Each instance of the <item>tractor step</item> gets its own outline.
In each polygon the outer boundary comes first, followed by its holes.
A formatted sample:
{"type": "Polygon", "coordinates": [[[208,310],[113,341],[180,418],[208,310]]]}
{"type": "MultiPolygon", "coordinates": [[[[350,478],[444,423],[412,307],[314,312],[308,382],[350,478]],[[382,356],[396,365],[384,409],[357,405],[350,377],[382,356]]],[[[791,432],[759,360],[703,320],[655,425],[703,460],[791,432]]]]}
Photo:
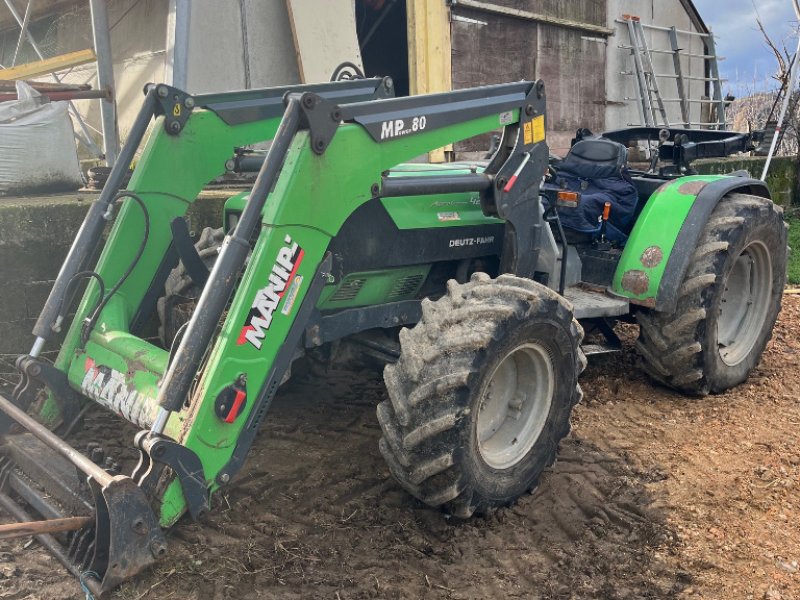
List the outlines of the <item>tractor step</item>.
{"type": "Polygon", "coordinates": [[[627,300],[609,297],[604,292],[590,290],[583,287],[575,286],[566,289],[564,295],[569,302],[573,305],[574,315],[577,320],[593,318],[612,317],[628,314],[629,310],[629,303],[627,300]]]}

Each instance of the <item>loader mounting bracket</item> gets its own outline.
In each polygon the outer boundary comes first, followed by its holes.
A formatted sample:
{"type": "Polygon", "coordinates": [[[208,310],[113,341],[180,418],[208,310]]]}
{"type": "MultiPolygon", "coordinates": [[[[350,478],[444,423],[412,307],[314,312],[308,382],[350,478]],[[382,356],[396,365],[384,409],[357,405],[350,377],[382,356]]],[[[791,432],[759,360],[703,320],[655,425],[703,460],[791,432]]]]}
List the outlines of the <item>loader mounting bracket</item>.
{"type": "MultiPolygon", "coordinates": [[[[16,366],[20,374],[20,379],[11,396],[17,405],[26,410],[35,400],[43,385],[51,392],[52,397],[58,406],[62,421],[69,426],[78,416],[81,406],[77,393],[69,386],[67,375],[50,364],[28,355],[21,355],[16,362],[16,366]]],[[[3,430],[2,423],[0,425],[0,434],[3,430]]]]}
{"type": "MultiPolygon", "coordinates": [[[[163,115],[165,119],[164,124],[166,132],[171,135],[177,135],[182,131],[195,106],[195,101],[194,97],[183,91],[165,84],[159,84],[155,86],[156,92],[156,107],[155,112],[156,116],[163,115]]],[[[145,88],[146,93],[153,84],[149,84],[145,88]]]]}
{"type": "Polygon", "coordinates": [[[309,129],[312,150],[315,154],[322,155],[330,143],[341,121],[341,113],[336,104],[312,92],[305,92],[300,97],[300,103],[302,114],[301,122],[303,127],[309,129]]]}
{"type": "Polygon", "coordinates": [[[192,519],[196,521],[204,517],[209,510],[209,491],[200,459],[192,450],[162,436],[153,435],[148,429],[138,432],[134,443],[140,451],[140,459],[131,477],[149,496],[155,489],[165,466],[171,468],[178,478],[192,519]]]}

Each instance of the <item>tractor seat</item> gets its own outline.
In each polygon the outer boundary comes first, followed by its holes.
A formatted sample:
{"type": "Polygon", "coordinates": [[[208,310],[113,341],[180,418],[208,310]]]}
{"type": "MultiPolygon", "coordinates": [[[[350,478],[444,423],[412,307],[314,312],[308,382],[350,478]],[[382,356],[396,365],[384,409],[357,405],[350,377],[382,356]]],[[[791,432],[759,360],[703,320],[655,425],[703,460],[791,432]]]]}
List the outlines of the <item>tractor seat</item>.
{"type": "Polygon", "coordinates": [[[580,207],[559,211],[560,220],[565,228],[593,239],[601,233],[600,218],[607,202],[611,204],[610,218],[607,224],[606,235],[610,240],[625,243],[638,201],[638,193],[627,170],[627,148],[622,144],[599,137],[582,140],[574,144],[565,158],[556,165],[555,183],[563,189],[579,192],[581,196],[580,207]]]}
{"type": "Polygon", "coordinates": [[[590,179],[619,177],[622,170],[627,164],[627,148],[621,144],[604,138],[592,138],[582,140],[573,145],[566,157],[558,165],[558,172],[565,171],[578,177],[590,179]]]}

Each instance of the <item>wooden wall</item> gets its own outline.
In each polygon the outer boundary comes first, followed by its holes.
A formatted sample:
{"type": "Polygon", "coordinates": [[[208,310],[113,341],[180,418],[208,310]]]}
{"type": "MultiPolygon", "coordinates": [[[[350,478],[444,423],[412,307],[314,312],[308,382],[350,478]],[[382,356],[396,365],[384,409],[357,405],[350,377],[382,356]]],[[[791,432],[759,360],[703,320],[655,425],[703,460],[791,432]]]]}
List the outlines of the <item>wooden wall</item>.
{"type": "MultiPolygon", "coordinates": [[[[577,128],[584,127],[600,132],[604,126],[605,98],[606,38],[595,32],[530,20],[519,16],[502,15],[456,4],[452,8],[454,18],[451,24],[452,46],[452,75],[453,89],[496,83],[540,78],[545,81],[548,104],[547,125],[549,142],[553,151],[562,152],[567,150],[577,128]],[[466,22],[462,19],[470,19],[480,23],[466,22]]],[[[487,0],[484,4],[520,10],[576,23],[606,27],[606,3],[589,0],[487,0]]],[[[485,150],[488,146],[488,136],[457,145],[456,151],[464,152],[485,150]]]]}

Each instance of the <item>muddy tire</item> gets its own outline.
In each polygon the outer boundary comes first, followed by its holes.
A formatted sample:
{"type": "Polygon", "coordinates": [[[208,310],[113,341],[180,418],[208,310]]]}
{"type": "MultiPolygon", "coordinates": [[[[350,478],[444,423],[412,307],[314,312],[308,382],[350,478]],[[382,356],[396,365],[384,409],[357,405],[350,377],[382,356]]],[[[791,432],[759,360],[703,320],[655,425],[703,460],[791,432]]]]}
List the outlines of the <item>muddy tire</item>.
{"type": "MultiPolygon", "coordinates": [[[[191,278],[185,269],[184,264],[180,263],[170,274],[165,284],[165,295],[158,300],[157,309],[160,323],[159,328],[159,335],[165,348],[170,348],[179,330],[190,318],[202,290],[191,278]]],[[[215,262],[225,234],[223,229],[205,228],[195,246],[203,261],[210,270],[215,262]]]]}
{"type": "Polygon", "coordinates": [[[464,519],[510,503],[536,486],[544,469],[553,464],[560,440],[569,433],[571,408],[583,397],[577,379],[587,363],[579,344],[584,334],[565,299],[533,281],[506,275],[494,279],[477,272],[466,285],[450,280],[447,294],[437,301],[423,300],[422,320],[414,327],[400,332],[401,353],[397,364],[388,365],[383,373],[389,398],[378,405],[377,414],[383,434],[378,446],[394,477],[409,493],[428,505],[464,519]]]}
{"type": "Polygon", "coordinates": [[[780,307],[786,275],[787,237],[781,209],[765,198],[741,194],[731,194],[720,201],[706,225],[681,286],[676,309],[671,313],[643,312],[636,315],[641,328],[637,346],[645,371],[655,380],[682,392],[697,395],[722,392],[744,381],[758,363],[771,335],[780,307]]]}

